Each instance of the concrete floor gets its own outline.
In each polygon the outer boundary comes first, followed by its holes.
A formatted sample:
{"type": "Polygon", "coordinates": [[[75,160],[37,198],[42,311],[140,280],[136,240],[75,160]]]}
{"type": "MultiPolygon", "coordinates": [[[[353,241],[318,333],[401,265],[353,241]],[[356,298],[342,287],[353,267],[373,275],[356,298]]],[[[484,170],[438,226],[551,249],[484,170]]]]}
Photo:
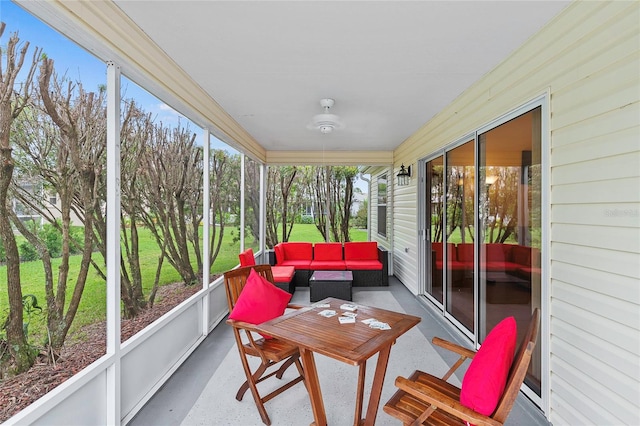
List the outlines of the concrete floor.
{"type": "MultiPolygon", "coordinates": [[[[165,384],[129,423],[129,425],[140,426],[180,425],[192,408],[212,376],[229,351],[235,344],[231,329],[223,322],[212,331],[209,335],[165,384]]],[[[395,277],[391,277],[388,289],[406,312],[424,318],[417,326],[419,330],[429,341],[436,336],[470,347],[469,342],[427,302],[414,297],[395,277]]],[[[524,395],[520,394],[506,423],[508,425],[550,425],[539,409],[524,395]]],[[[298,288],[292,299],[292,303],[309,304],[308,288],[298,288]]],[[[457,356],[436,346],[436,351],[449,366],[457,360],[457,356]]],[[[354,288],[354,300],[357,292],[374,290],[381,291],[380,287],[373,288],[354,288]]],[[[463,372],[458,376],[461,381],[463,372]]],[[[202,424],[207,424],[204,418],[202,424]]]]}

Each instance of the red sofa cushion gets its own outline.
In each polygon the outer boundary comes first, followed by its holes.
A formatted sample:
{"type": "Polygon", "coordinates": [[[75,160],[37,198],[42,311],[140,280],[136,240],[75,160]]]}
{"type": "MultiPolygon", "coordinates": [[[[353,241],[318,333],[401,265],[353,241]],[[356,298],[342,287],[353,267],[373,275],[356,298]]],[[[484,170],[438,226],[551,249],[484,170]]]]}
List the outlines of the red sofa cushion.
{"type": "Polygon", "coordinates": [[[531,266],[531,247],[525,246],[517,245],[512,247],[511,252],[511,259],[513,262],[522,266],[531,266]]]}
{"type": "Polygon", "coordinates": [[[383,270],[383,264],[377,260],[345,260],[346,269],[351,270],[383,270]]]}
{"type": "Polygon", "coordinates": [[[293,278],[295,274],[295,267],[291,266],[272,266],[272,271],[274,282],[279,283],[289,283],[293,278]]]}
{"type": "Polygon", "coordinates": [[[342,243],[334,242],[336,243],[315,243],[313,250],[313,261],[343,261],[343,252],[342,243]]]}
{"type": "Polygon", "coordinates": [[[507,317],[495,326],[487,336],[468,368],[463,379],[460,394],[460,400],[461,404],[479,413],[489,416],[493,413],[502,395],[514,356],[517,334],[517,326],[514,317],[507,317]]]}
{"type": "Polygon", "coordinates": [[[344,257],[345,261],[352,260],[378,260],[378,251],[377,242],[345,242],[344,247],[344,257]]]}
{"type": "Polygon", "coordinates": [[[474,259],[474,248],[472,243],[459,243],[457,246],[457,260],[461,262],[468,263],[473,265],[474,259]]]}
{"type": "Polygon", "coordinates": [[[510,260],[509,255],[512,245],[509,244],[493,243],[481,245],[481,256],[484,255],[483,260],[488,263],[497,262],[506,262],[510,260]]]}
{"type": "Polygon", "coordinates": [[[274,245],[274,250],[276,258],[276,264],[278,264],[284,262],[285,258],[284,259],[284,254],[281,243],[274,245]]]}
{"type": "Polygon", "coordinates": [[[252,248],[249,248],[239,254],[239,258],[240,264],[241,267],[250,266],[252,266],[256,264],[254,254],[252,248]]]}
{"type": "Polygon", "coordinates": [[[345,270],[346,266],[345,261],[341,260],[313,260],[310,265],[310,269],[315,270],[345,270]]]}
{"type": "MultiPolygon", "coordinates": [[[[266,280],[252,269],[229,317],[231,319],[247,322],[253,324],[259,324],[279,316],[283,314],[292,296],[291,294],[277,287],[272,283],[266,280]]],[[[266,338],[270,338],[270,336],[262,335],[266,338]]]]}
{"type": "Polygon", "coordinates": [[[288,242],[281,245],[285,261],[293,261],[302,260],[311,261],[313,258],[313,248],[312,243],[300,242],[288,242]]]}

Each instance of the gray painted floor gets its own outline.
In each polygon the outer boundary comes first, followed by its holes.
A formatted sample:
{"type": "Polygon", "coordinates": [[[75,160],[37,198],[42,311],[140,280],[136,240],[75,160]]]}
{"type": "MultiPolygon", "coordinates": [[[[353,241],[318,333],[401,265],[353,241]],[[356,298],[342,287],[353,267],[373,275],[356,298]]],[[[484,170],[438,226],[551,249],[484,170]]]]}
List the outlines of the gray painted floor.
{"type": "MultiPolygon", "coordinates": [[[[180,425],[195,404],[209,380],[229,351],[235,344],[231,329],[223,322],[211,333],[156,394],[129,423],[129,425],[140,426],[180,425]]],[[[441,315],[428,304],[421,301],[414,296],[394,277],[390,277],[390,285],[388,289],[407,313],[422,317],[423,321],[417,327],[430,342],[435,335],[469,347],[469,342],[462,338],[453,326],[444,320],[441,315]]],[[[506,423],[508,425],[550,425],[541,411],[521,393],[506,423]]],[[[308,288],[298,288],[291,302],[303,304],[309,304],[308,288]]],[[[448,365],[454,364],[457,356],[436,346],[436,351],[448,365]]],[[[380,287],[373,288],[354,288],[354,300],[356,292],[374,290],[380,291],[380,287]]],[[[458,377],[462,381],[463,370],[458,377]]],[[[379,415],[387,416],[380,411],[379,415]]],[[[204,420],[201,424],[207,424],[204,420]]]]}

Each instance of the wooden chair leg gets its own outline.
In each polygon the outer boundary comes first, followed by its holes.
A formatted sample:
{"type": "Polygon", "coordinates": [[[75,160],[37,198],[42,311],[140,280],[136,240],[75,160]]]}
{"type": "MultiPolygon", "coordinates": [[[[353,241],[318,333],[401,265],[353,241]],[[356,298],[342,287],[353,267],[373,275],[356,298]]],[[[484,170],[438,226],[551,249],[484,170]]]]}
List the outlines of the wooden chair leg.
{"type": "Polygon", "coordinates": [[[292,356],[284,362],[280,368],[278,370],[276,376],[278,379],[282,379],[283,376],[286,370],[292,365],[293,365],[298,358],[298,356],[292,356]]]}
{"type": "MultiPolygon", "coordinates": [[[[247,376],[251,375],[254,383],[258,381],[266,370],[268,366],[263,364],[252,374],[251,374],[250,370],[245,369],[247,376]]],[[[243,397],[246,392],[250,387],[250,381],[248,378],[241,386],[238,391],[236,395],[236,400],[241,401],[243,397]]]]}

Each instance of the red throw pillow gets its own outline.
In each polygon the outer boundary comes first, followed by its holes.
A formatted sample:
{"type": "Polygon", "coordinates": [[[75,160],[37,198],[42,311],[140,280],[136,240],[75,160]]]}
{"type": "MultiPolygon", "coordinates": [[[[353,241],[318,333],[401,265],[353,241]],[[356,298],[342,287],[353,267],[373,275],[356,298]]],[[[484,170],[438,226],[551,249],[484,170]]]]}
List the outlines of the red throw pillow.
{"type": "Polygon", "coordinates": [[[517,326],[514,317],[507,317],[494,327],[484,341],[469,366],[463,380],[460,395],[461,404],[489,417],[495,410],[504,390],[511,365],[513,360],[517,336],[517,326]]]}
{"type": "Polygon", "coordinates": [[[243,267],[248,266],[252,266],[256,264],[254,254],[252,248],[249,248],[239,254],[240,266],[243,267]]]}
{"type": "MultiPolygon", "coordinates": [[[[277,287],[257,273],[252,269],[229,317],[231,319],[247,322],[253,324],[259,324],[267,321],[282,315],[292,296],[291,294],[277,287]]],[[[262,335],[267,339],[271,338],[270,336],[262,335]]]]}

